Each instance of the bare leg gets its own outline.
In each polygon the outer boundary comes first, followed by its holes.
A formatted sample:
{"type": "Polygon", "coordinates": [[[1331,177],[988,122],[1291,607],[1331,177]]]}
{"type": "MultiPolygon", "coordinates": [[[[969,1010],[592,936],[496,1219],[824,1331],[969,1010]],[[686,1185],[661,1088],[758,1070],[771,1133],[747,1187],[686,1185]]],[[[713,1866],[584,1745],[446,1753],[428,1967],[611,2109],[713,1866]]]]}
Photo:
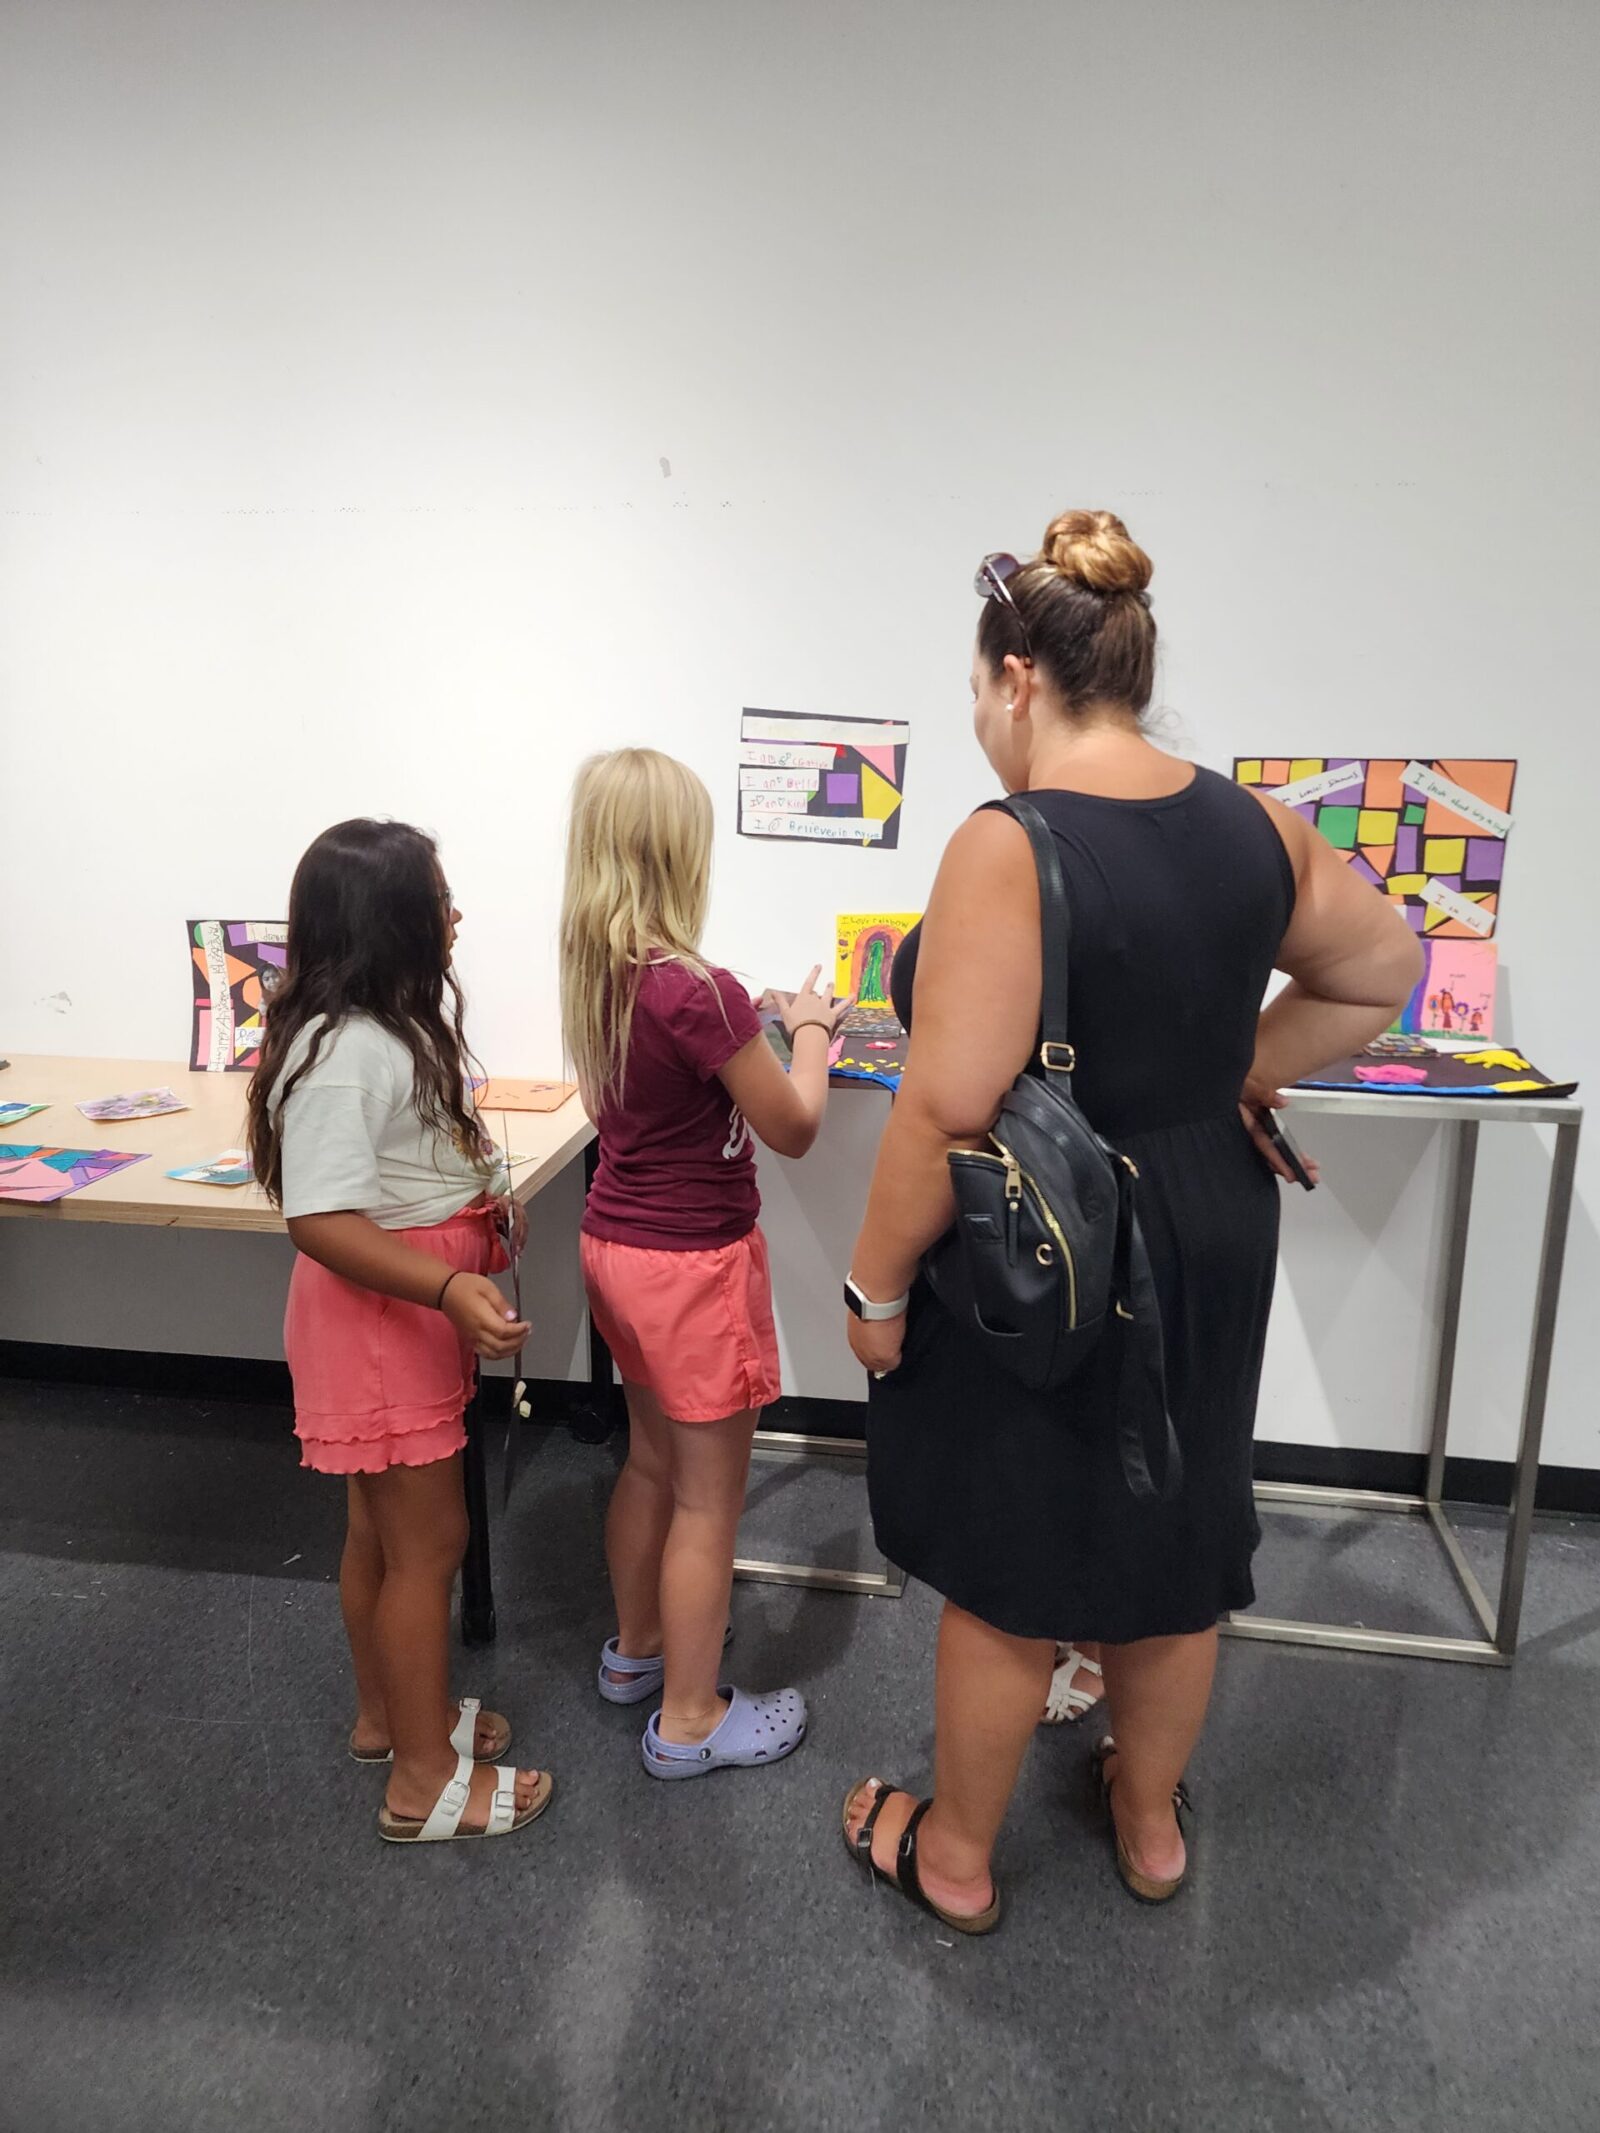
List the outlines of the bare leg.
{"type": "MultiPolygon", "coordinates": [[[[652,1657],[663,1651],[660,1594],[662,1558],[673,1513],[669,1425],[652,1393],[643,1386],[624,1382],[629,1416],[628,1456],[614,1487],[606,1519],[605,1540],[608,1569],[617,1612],[619,1653],[632,1658],[652,1657]]],[[[631,1677],[616,1673],[612,1678],[623,1684],[631,1677]]]]}
{"type": "Polygon", "coordinates": [[[1173,1809],[1173,1794],[1202,1731],[1216,1666],[1218,1637],[1215,1629],[1191,1635],[1147,1639],[1131,1644],[1105,1646],[1103,1657],[1108,1709],[1118,1754],[1107,1761],[1106,1776],[1113,1780],[1112,1807],[1117,1829],[1134,1866],[1153,1879],[1170,1879],[1183,1872],[1187,1855],[1173,1809]]]}
{"type": "MultiPolygon", "coordinates": [[[[945,1909],[959,1915],[976,1915],[992,1901],[991,1854],[1045,1697],[1054,1659],[1054,1642],[1007,1636],[947,1601],[941,1620],[936,1679],[935,1799],[918,1833],[918,1862],[924,1891],[945,1909]]],[[[873,1860],[888,1873],[914,1802],[902,1796],[887,1803],[873,1832],[873,1860]]],[[[857,1828],[873,1802],[870,1785],[862,1786],[852,1804],[848,1826],[857,1828]]]]}
{"type": "MultiPolygon", "coordinates": [[[[386,1798],[390,1810],[398,1816],[425,1817],[456,1770],[456,1756],[449,1744],[448,1638],[451,1591],[468,1537],[459,1454],[422,1467],[395,1466],[379,1474],[359,1476],[359,1486],[383,1552],[384,1576],[373,1614],[373,1646],[394,1757],[386,1798]]],[[[485,1826],[494,1788],[493,1767],[478,1768],[461,1826],[471,1829],[485,1826]]],[[[537,1772],[521,1771],[517,1783],[518,1808],[531,1805],[537,1772]]]]}
{"type": "Polygon", "coordinates": [[[352,1746],[362,1752],[374,1752],[390,1745],[373,1630],[373,1618],[384,1576],[383,1552],[356,1475],[347,1480],[347,1532],[340,1568],[340,1602],[355,1674],[358,1703],[352,1746]]]}
{"type": "Polygon", "coordinates": [[[702,1742],[722,1720],[727,1707],[718,1692],[739,1519],[743,1508],[756,1412],[745,1411],[712,1423],[667,1423],[674,1505],[661,1566],[660,1590],[665,1678],[663,1705],[656,1726],[661,1739],[676,1745],[702,1742]]]}

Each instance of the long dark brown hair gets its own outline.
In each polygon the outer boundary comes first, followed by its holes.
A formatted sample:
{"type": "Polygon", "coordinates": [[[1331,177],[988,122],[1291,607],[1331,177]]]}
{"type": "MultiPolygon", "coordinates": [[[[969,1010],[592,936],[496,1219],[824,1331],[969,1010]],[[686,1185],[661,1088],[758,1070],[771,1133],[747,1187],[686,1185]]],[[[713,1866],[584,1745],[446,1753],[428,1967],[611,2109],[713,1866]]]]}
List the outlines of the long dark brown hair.
{"type": "Polygon", "coordinates": [[[267,1009],[261,1057],[248,1094],[248,1136],[255,1176],[276,1206],[282,1197],[281,1107],[348,1015],[367,1014],[405,1046],[414,1064],[416,1114],[422,1125],[446,1135],[464,1155],[475,1156],[483,1146],[481,1130],[467,1107],[467,1053],[462,1026],[464,999],[451,965],[449,895],[432,838],[408,824],[357,818],[326,829],[307,849],[295,870],[290,895],[286,972],[267,1009]],[[301,1031],[321,1018],[303,1061],[279,1089],[287,1057],[301,1031]]]}

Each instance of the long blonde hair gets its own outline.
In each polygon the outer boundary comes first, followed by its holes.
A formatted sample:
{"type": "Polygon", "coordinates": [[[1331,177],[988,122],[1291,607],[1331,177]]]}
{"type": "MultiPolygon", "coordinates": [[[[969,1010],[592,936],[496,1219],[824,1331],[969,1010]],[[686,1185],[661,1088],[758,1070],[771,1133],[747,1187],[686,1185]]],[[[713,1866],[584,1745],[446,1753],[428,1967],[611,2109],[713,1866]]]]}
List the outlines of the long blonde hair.
{"type": "Polygon", "coordinates": [[[591,1115],[620,1092],[641,971],[649,961],[674,958],[711,982],[698,950],[709,898],[713,811],[707,788],[687,766],[653,749],[626,748],[591,757],[579,768],[573,789],[560,928],[560,996],[565,1043],[591,1115]]]}

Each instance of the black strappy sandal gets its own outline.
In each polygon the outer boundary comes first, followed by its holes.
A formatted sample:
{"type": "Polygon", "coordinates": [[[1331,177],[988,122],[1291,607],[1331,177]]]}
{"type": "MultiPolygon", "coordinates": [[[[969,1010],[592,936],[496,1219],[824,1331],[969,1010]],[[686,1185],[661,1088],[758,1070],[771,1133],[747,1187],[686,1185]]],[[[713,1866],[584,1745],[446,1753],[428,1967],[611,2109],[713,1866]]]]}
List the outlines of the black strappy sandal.
{"type": "Polygon", "coordinates": [[[933,1901],[922,1888],[917,1860],[917,1831],[933,1802],[931,1798],[922,1799],[913,1810],[897,1847],[895,1873],[888,1873],[873,1860],[871,1846],[876,1822],[886,1800],[906,1789],[867,1778],[851,1788],[844,1801],[842,1825],[846,1848],[873,1880],[882,1879],[905,1898],[955,1932],[977,1937],[994,1931],[1001,1919],[1001,1899],[996,1883],[991,1904],[982,1912],[968,1917],[950,1913],[933,1901]],[[859,1829],[852,1837],[848,1819],[864,1783],[876,1786],[876,1795],[859,1829]]]}
{"type": "MultiPolygon", "coordinates": [[[[1131,1897],[1142,1904],[1157,1906],[1171,1901],[1182,1890],[1188,1869],[1172,1879],[1157,1879],[1141,1872],[1134,1864],[1119,1834],[1110,1802],[1114,1780],[1105,1776],[1105,1762],[1118,1751],[1114,1739],[1109,1735],[1098,1743],[1092,1755],[1091,1778],[1095,1800],[1104,1812],[1119,1878],[1131,1897]]],[[[1174,1815],[1187,1846],[1189,1839],[1183,1818],[1193,1817],[1193,1805],[1184,1782],[1180,1780],[1173,1793],[1174,1815]]]]}

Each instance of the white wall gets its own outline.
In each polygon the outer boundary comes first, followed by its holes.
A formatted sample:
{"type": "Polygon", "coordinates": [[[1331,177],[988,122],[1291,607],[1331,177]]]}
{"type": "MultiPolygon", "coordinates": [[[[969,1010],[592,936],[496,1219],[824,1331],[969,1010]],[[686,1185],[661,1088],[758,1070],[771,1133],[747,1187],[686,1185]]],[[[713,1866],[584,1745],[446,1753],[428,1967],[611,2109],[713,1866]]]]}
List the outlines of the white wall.
{"type": "MultiPolygon", "coordinates": [[[[1568,4],[1008,0],[811,7],[317,0],[53,0],[0,23],[0,781],[0,1050],[177,1056],[187,1030],[186,917],[279,914],[298,850],[342,813],[391,810],[435,827],[469,919],[461,948],[480,1050],[502,1072],[555,1064],[551,938],[565,784],[588,747],[649,738],[689,758],[725,806],[710,947],[758,980],[785,980],[827,949],[835,910],[920,901],[946,835],[988,786],[965,723],[970,570],[985,547],[1028,544],[1061,504],[1113,503],[1156,557],[1165,706],[1182,745],[1221,765],[1238,749],[1522,756],[1502,941],[1519,1038],[1548,1064],[1583,1072],[1596,1056],[1586,885],[1600,747],[1581,693],[1596,668],[1593,194],[1596,12],[1568,4]],[[771,848],[730,834],[740,704],[911,718],[906,828],[898,854],[771,848]]],[[[1294,1205],[1262,1434],[1375,1444],[1415,1442],[1431,1133],[1319,1131],[1334,1174],[1315,1204],[1294,1205]]],[[[0,1335],[58,1339],[60,1285],[92,1268],[108,1343],[226,1345],[231,1277],[200,1307],[176,1260],[13,1223],[0,1228],[0,1335]]],[[[806,1170],[767,1165],[786,1345],[798,1390],[853,1393],[832,1300],[879,1099],[850,1097],[806,1170]]],[[[1504,1453],[1518,1369],[1510,1338],[1537,1180],[1517,1133],[1489,1136],[1460,1448],[1504,1453]]],[[[1594,1157],[1585,1162],[1548,1448],[1552,1460],[1600,1464],[1588,1389],[1598,1366],[1594,1157]]],[[[265,1274],[237,1299],[243,1346],[270,1351],[275,1306],[265,1274]]],[[[552,1359],[574,1352],[569,1284],[548,1337],[552,1359]]],[[[550,1278],[566,1282],[564,1213],[550,1204],[550,1278]]]]}

